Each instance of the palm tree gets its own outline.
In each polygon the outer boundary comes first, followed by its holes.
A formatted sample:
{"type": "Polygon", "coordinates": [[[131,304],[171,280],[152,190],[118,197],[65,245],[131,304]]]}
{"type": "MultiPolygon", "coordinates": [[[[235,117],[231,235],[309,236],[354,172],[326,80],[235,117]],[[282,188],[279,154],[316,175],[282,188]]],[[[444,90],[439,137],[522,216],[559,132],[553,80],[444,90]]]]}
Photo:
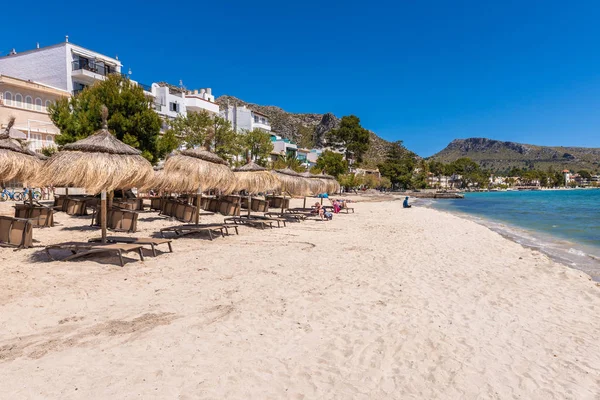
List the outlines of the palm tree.
{"type": "Polygon", "coordinates": [[[295,154],[291,153],[287,153],[287,154],[279,156],[279,160],[288,168],[297,171],[301,171],[303,170],[301,161],[297,158],[295,154]]]}

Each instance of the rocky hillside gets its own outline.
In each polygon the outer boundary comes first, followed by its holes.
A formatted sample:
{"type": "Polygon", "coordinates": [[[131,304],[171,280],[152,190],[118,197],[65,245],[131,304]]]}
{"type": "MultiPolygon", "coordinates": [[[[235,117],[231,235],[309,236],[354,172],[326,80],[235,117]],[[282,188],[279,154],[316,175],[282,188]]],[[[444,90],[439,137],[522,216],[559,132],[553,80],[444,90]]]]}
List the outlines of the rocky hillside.
{"type": "Polygon", "coordinates": [[[567,169],[576,170],[586,169],[592,171],[600,171],[600,148],[560,147],[539,146],[512,142],[505,142],[483,138],[470,138],[453,140],[445,149],[429,158],[444,162],[451,162],[461,157],[469,157],[483,167],[495,171],[505,171],[513,167],[546,170],[549,166],[558,169],[567,169]]]}
{"type": "MultiPolygon", "coordinates": [[[[223,108],[228,104],[231,105],[246,106],[251,109],[255,110],[268,116],[270,120],[273,132],[281,136],[299,144],[299,146],[307,148],[322,148],[326,143],[325,137],[328,132],[338,127],[341,120],[331,113],[322,114],[308,113],[293,114],[275,106],[265,106],[246,102],[235,97],[225,95],[218,98],[215,102],[223,108]]],[[[371,148],[365,157],[364,167],[375,167],[378,162],[382,161],[387,151],[388,142],[378,137],[375,133],[371,132],[371,148]]]]}

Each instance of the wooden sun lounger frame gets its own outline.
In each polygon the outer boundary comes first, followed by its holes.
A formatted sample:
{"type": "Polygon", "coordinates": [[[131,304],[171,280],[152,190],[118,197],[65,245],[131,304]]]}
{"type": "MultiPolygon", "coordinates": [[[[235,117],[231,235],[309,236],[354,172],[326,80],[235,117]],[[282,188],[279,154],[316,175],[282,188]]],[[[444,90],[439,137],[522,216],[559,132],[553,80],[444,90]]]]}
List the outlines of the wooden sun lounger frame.
{"type": "MultiPolygon", "coordinates": [[[[149,238],[125,237],[114,236],[110,236],[106,238],[108,243],[122,243],[129,244],[150,245],[153,256],[156,257],[157,255],[156,250],[156,246],[163,244],[168,244],[169,252],[173,252],[171,239],[149,238]]],[[[101,238],[94,238],[87,241],[90,243],[97,243],[101,242],[101,238]]]]}
{"type": "Polygon", "coordinates": [[[276,218],[283,218],[287,220],[287,221],[291,221],[300,222],[306,219],[305,215],[301,213],[297,213],[285,212],[284,213],[278,212],[268,212],[263,214],[266,215],[264,216],[271,218],[275,217],[276,218]]]}
{"type": "MultiPolygon", "coordinates": [[[[340,213],[344,211],[345,209],[345,213],[348,214],[349,214],[349,210],[353,210],[352,211],[353,214],[355,212],[353,207],[346,207],[340,209],[340,213]]],[[[330,210],[332,213],[335,207],[328,205],[323,205],[322,207],[326,210],[330,210]]]]}
{"type": "Polygon", "coordinates": [[[115,254],[119,257],[121,267],[123,267],[124,263],[122,255],[123,252],[130,252],[134,251],[138,253],[141,261],[144,261],[143,252],[142,253],[143,246],[140,244],[119,244],[115,243],[101,244],[97,244],[86,242],[67,242],[46,246],[45,249],[46,253],[51,260],[56,261],[69,261],[81,257],[94,254],[108,253],[115,254]],[[70,250],[73,254],[63,259],[59,260],[52,257],[50,250],[70,250]]]}
{"type": "MultiPolygon", "coordinates": [[[[162,228],[160,231],[161,236],[164,238],[164,232],[174,232],[176,236],[181,236],[193,234],[203,232],[207,232],[211,241],[213,240],[213,232],[218,230],[223,238],[225,235],[229,235],[229,227],[225,224],[202,224],[198,225],[192,224],[184,224],[186,225],[173,226],[175,227],[162,228]]],[[[240,234],[238,232],[237,226],[234,226],[236,234],[240,234]]]]}
{"type": "Polygon", "coordinates": [[[277,222],[278,227],[281,228],[281,224],[282,222],[285,228],[286,224],[286,219],[282,218],[272,218],[265,216],[261,216],[253,215],[249,217],[243,215],[240,216],[225,218],[224,221],[227,224],[243,225],[247,225],[255,227],[260,227],[261,229],[265,229],[265,226],[269,226],[272,230],[273,226],[273,222],[277,222]]]}

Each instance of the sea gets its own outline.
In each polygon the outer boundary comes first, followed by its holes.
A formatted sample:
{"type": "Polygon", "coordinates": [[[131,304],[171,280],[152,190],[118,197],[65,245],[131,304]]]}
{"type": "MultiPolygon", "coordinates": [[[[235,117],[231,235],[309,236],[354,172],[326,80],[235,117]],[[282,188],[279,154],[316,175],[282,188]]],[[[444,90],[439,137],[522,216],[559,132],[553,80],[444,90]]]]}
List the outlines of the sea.
{"type": "Polygon", "coordinates": [[[576,189],[568,190],[515,191],[466,193],[464,199],[441,199],[423,203],[424,205],[458,214],[473,220],[525,246],[541,251],[557,261],[587,273],[596,281],[600,281],[600,189],[576,189]]]}

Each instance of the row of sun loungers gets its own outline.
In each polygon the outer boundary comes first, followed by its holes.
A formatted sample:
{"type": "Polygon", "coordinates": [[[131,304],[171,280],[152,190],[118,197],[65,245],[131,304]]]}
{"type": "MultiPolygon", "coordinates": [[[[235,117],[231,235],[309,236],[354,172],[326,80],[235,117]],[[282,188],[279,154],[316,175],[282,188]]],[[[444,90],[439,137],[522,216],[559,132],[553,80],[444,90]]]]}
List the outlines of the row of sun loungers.
{"type": "MultiPolygon", "coordinates": [[[[50,259],[55,260],[67,261],[86,256],[104,254],[114,255],[118,257],[120,265],[124,265],[123,253],[137,253],[142,262],[144,259],[144,246],[149,247],[152,256],[157,256],[157,246],[166,245],[169,252],[173,252],[172,243],[173,238],[181,237],[186,235],[202,233],[207,234],[211,241],[217,236],[224,237],[230,235],[232,231],[239,235],[238,226],[247,226],[262,229],[273,228],[276,223],[279,228],[287,226],[287,222],[299,222],[315,216],[314,208],[295,208],[287,209],[283,212],[266,212],[262,215],[241,215],[225,218],[223,224],[216,223],[210,224],[186,224],[160,229],[161,238],[141,238],[121,236],[109,236],[106,243],[101,243],[101,238],[94,238],[86,242],[69,242],[46,246],[45,251],[50,259]],[[70,252],[67,257],[59,257],[66,252],[70,252]]],[[[15,207],[17,212],[33,218],[16,218],[0,216],[0,244],[23,248],[32,247],[32,226],[50,226],[48,220],[52,215],[52,209],[39,204],[34,206],[28,205],[15,207]],[[51,210],[44,214],[43,210],[51,210]]],[[[114,230],[123,230],[129,232],[135,232],[138,212],[130,209],[138,204],[131,201],[132,206],[127,209],[116,207],[108,211],[107,219],[109,227],[114,230]]],[[[189,216],[195,211],[196,207],[186,204],[172,202],[167,208],[168,212],[177,214],[178,208],[191,211],[184,220],[189,220],[189,216]]],[[[97,224],[99,215],[94,209],[93,224],[97,224]]],[[[341,209],[347,213],[355,211],[351,206],[341,209]]],[[[68,209],[69,199],[66,198],[61,207],[68,209]]],[[[85,213],[78,208],[74,214],[81,215],[85,213]]],[[[81,204],[84,200],[76,200],[75,204],[81,204]]],[[[329,211],[333,206],[322,206],[329,211]]],[[[165,208],[163,203],[163,214],[165,208]]]]}

